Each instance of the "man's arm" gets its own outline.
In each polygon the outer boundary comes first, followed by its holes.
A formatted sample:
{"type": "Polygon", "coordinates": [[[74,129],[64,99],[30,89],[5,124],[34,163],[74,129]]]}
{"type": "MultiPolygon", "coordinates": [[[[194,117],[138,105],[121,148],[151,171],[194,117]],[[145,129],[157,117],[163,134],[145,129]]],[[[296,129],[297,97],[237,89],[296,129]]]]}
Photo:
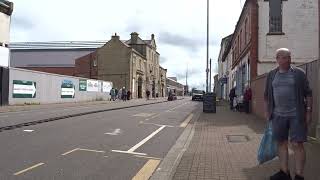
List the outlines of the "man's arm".
{"type": "Polygon", "coordinates": [[[270,113],[268,107],[268,97],[269,93],[268,91],[269,87],[268,89],[269,79],[269,75],[268,73],[266,80],[264,94],[264,115],[266,120],[268,120],[270,115],[270,113]]]}

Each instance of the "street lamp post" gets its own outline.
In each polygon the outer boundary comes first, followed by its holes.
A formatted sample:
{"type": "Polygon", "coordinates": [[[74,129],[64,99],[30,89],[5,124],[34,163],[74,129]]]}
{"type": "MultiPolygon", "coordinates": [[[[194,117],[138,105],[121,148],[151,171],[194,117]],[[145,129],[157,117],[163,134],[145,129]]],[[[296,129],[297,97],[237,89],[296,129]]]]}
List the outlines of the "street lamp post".
{"type": "Polygon", "coordinates": [[[207,48],[206,63],[206,93],[210,92],[208,90],[208,80],[209,70],[208,66],[209,56],[209,0],[207,0],[207,48]]]}
{"type": "Polygon", "coordinates": [[[210,67],[209,80],[209,92],[212,92],[212,86],[211,88],[212,84],[212,75],[211,77],[212,73],[211,75],[212,71],[212,61],[210,57],[210,67]]]}

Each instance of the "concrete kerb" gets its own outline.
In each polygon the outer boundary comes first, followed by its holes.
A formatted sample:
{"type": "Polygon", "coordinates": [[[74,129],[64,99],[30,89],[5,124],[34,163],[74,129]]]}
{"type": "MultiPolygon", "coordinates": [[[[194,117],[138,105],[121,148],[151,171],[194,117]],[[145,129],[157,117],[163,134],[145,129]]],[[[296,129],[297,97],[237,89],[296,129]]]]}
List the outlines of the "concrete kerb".
{"type": "Polygon", "coordinates": [[[170,150],[150,179],[151,180],[171,180],[173,177],[180,162],[183,155],[189,146],[194,135],[195,129],[196,124],[200,116],[201,112],[201,108],[198,108],[193,111],[194,115],[195,114],[190,122],[194,122],[194,124],[190,123],[187,126],[176,142],[175,144],[170,150]]]}
{"type": "MultiPolygon", "coordinates": [[[[88,105],[92,106],[97,105],[103,105],[112,103],[112,104],[116,103],[117,104],[123,102],[122,100],[120,101],[90,101],[76,102],[58,103],[47,104],[37,105],[19,105],[5,106],[1,107],[0,105],[0,115],[1,113],[14,112],[23,112],[32,110],[49,109],[53,106],[54,108],[65,107],[77,107],[83,105],[88,105]],[[44,107],[41,107],[42,106],[44,107]]],[[[136,101],[141,99],[133,99],[135,100],[130,100],[132,101],[136,101]]]]}
{"type": "MultiPolygon", "coordinates": [[[[166,100],[162,101],[149,103],[140,104],[128,106],[114,108],[104,109],[102,110],[92,111],[80,113],[67,115],[44,119],[28,122],[8,126],[0,127],[0,132],[7,130],[11,130],[24,127],[27,126],[34,125],[47,122],[53,121],[60,120],[68,118],[81,116],[86,115],[103,112],[118,110],[122,109],[126,109],[136,107],[144,106],[154,104],[158,104],[166,102],[169,102],[166,100]]],[[[180,98],[182,99],[176,99],[178,100],[182,100],[185,98],[180,98]]]]}

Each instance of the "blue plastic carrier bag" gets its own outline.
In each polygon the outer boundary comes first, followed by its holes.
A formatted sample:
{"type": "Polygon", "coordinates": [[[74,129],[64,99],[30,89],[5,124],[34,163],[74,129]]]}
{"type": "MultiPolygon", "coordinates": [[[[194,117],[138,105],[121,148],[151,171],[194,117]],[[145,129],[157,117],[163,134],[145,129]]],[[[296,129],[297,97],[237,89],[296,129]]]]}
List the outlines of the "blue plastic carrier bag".
{"type": "Polygon", "coordinates": [[[259,164],[262,164],[273,159],[277,156],[277,143],[274,139],[273,137],[272,126],[272,122],[271,119],[268,123],[267,128],[266,128],[262,139],[258,150],[258,154],[257,157],[259,164]]]}

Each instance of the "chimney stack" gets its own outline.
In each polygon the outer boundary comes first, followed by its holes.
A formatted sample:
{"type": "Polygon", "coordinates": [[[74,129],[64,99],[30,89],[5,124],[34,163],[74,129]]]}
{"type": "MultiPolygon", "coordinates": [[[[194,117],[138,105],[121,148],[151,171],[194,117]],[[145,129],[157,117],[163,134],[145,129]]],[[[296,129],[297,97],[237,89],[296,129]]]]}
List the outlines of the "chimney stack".
{"type": "Polygon", "coordinates": [[[137,42],[139,34],[137,32],[133,32],[129,35],[131,35],[131,44],[137,44],[137,42]]]}
{"type": "Polygon", "coordinates": [[[112,40],[120,40],[120,38],[117,34],[116,32],[115,35],[112,36],[112,40]]]}

